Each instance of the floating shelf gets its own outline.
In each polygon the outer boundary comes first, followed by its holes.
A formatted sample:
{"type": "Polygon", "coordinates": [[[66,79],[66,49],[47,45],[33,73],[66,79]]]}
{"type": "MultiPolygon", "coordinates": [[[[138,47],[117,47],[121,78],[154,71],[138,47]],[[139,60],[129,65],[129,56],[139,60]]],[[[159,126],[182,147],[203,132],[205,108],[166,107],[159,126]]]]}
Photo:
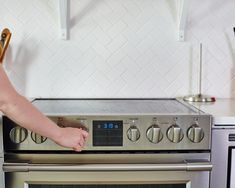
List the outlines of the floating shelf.
{"type": "MultiPolygon", "coordinates": [[[[177,5],[178,9],[178,41],[184,41],[185,39],[185,31],[187,18],[188,10],[189,0],[176,0],[177,5]]],[[[68,39],[68,1],[70,0],[59,0],[59,8],[60,26],[60,34],[59,34],[61,39],[66,40],[68,39]]]]}

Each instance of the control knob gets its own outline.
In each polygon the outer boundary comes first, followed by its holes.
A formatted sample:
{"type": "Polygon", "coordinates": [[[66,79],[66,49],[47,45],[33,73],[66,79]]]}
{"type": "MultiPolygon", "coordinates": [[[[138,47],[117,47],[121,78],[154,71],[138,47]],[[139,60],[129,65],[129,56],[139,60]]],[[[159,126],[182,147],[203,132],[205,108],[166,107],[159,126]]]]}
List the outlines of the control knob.
{"type": "Polygon", "coordinates": [[[148,128],[146,135],[149,141],[153,143],[158,143],[162,140],[163,136],[163,135],[158,125],[156,124],[152,125],[152,126],[148,128]]]}
{"type": "Polygon", "coordinates": [[[196,124],[194,124],[188,129],[187,133],[187,137],[188,135],[189,140],[195,143],[197,143],[201,142],[201,141],[204,137],[204,133],[203,129],[196,124]]]}
{"type": "Polygon", "coordinates": [[[21,143],[27,138],[28,134],[27,130],[24,128],[18,126],[13,128],[12,128],[9,134],[10,138],[12,142],[17,144],[21,143]]]}
{"type": "Polygon", "coordinates": [[[140,133],[139,129],[135,126],[131,126],[128,130],[127,132],[127,136],[130,141],[135,142],[140,138],[140,133]]]}
{"type": "Polygon", "coordinates": [[[173,124],[175,125],[170,126],[167,131],[167,136],[170,141],[174,143],[178,143],[183,139],[184,135],[182,130],[177,124],[173,124]]]}
{"type": "Polygon", "coordinates": [[[31,138],[36,144],[40,144],[46,141],[47,139],[48,138],[39,135],[33,132],[31,132],[31,138]]]}

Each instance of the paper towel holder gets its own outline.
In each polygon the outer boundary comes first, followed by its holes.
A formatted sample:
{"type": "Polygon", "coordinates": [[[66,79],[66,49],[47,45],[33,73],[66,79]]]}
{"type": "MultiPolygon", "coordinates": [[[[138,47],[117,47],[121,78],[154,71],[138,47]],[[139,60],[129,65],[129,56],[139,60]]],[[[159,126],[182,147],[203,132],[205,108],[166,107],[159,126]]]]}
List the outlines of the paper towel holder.
{"type": "Polygon", "coordinates": [[[202,84],[202,43],[200,43],[200,59],[199,74],[199,83],[198,90],[199,88],[199,93],[195,95],[191,95],[183,97],[183,100],[189,102],[215,102],[216,98],[211,96],[205,95],[204,96],[201,92],[202,84]]]}

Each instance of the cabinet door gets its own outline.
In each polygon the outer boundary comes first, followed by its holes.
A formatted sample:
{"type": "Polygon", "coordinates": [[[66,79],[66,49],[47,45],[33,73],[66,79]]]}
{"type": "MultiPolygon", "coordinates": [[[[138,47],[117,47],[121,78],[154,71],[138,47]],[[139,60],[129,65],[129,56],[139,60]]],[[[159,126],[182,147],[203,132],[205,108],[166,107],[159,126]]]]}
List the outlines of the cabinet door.
{"type": "Polygon", "coordinates": [[[233,150],[232,148],[231,157],[231,167],[230,182],[230,188],[234,188],[235,186],[235,177],[234,179],[235,175],[235,147],[233,150]]]}
{"type": "Polygon", "coordinates": [[[3,156],[3,139],[2,126],[2,120],[1,111],[0,113],[0,158],[4,157],[3,156]]]}
{"type": "Polygon", "coordinates": [[[3,162],[4,162],[3,158],[0,158],[0,187],[3,188],[5,187],[4,180],[4,174],[2,168],[3,162]]]}
{"type": "Polygon", "coordinates": [[[4,182],[4,174],[2,169],[2,165],[4,161],[3,156],[3,145],[2,138],[3,140],[2,127],[2,117],[0,112],[0,187],[3,188],[5,187],[4,182]]]}

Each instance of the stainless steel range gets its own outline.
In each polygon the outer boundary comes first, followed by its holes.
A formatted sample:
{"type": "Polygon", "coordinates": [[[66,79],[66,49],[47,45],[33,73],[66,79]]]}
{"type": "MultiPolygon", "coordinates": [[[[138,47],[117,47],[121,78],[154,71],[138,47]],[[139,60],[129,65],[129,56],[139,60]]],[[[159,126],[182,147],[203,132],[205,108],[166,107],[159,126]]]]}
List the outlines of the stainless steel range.
{"type": "Polygon", "coordinates": [[[64,127],[70,126],[75,127],[80,127],[88,131],[90,135],[84,149],[81,153],[76,153],[68,149],[60,147],[50,140],[20,127],[7,118],[3,117],[3,126],[5,159],[3,168],[6,173],[6,188],[23,188],[27,187],[32,188],[43,187],[70,188],[74,186],[81,187],[85,186],[95,187],[102,182],[104,187],[112,187],[116,185],[123,187],[133,185],[133,187],[148,184],[156,188],[186,188],[205,188],[209,186],[209,172],[213,166],[210,163],[211,117],[211,116],[200,111],[182,102],[174,99],[61,99],[38,99],[32,103],[59,126],[64,127]]]}

